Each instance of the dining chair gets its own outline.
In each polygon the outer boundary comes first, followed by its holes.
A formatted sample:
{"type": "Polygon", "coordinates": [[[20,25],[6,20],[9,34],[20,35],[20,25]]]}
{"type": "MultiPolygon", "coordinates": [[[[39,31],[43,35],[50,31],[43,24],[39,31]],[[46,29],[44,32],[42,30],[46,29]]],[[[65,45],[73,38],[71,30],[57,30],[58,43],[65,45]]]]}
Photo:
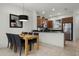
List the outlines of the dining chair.
{"type": "Polygon", "coordinates": [[[28,32],[23,32],[24,34],[28,34],[28,32]]]}
{"type": "MultiPolygon", "coordinates": [[[[32,45],[33,47],[35,42],[36,43],[37,42],[37,38],[32,38],[28,41],[30,41],[30,50],[32,50],[32,45]]],[[[30,31],[30,35],[40,35],[37,33],[31,33],[30,31]]]]}
{"type": "Polygon", "coordinates": [[[16,41],[14,36],[15,35],[11,33],[10,35],[11,37],[13,46],[14,52],[17,52],[16,41]]]}
{"type": "MultiPolygon", "coordinates": [[[[35,43],[37,43],[37,38],[32,38],[32,45],[34,46],[35,43]]],[[[35,35],[39,36],[39,33],[33,33],[33,35],[35,35]]]]}
{"type": "MultiPolygon", "coordinates": [[[[33,38],[33,41],[31,42],[36,43],[37,42],[37,38],[33,38]]],[[[39,33],[33,33],[33,35],[35,35],[39,36],[39,33]]]]}
{"type": "Polygon", "coordinates": [[[29,36],[30,35],[34,34],[32,32],[28,32],[29,36]]]}
{"type": "Polygon", "coordinates": [[[11,50],[13,47],[12,38],[10,34],[11,33],[6,33],[6,35],[8,39],[8,46],[7,47],[10,47],[11,50]],[[9,45],[10,45],[11,46],[9,46],[9,45]]]}
{"type": "MultiPolygon", "coordinates": [[[[21,53],[24,46],[25,48],[25,43],[23,42],[26,42],[22,40],[18,34],[13,34],[14,37],[16,42],[16,47],[18,51],[19,48],[19,54],[21,57],[21,53]]],[[[30,41],[28,43],[30,46],[30,41]]]]}
{"type": "Polygon", "coordinates": [[[15,34],[13,34],[14,38],[16,42],[16,48],[19,49],[19,55],[21,56],[22,49],[22,45],[19,35],[15,34]]]}

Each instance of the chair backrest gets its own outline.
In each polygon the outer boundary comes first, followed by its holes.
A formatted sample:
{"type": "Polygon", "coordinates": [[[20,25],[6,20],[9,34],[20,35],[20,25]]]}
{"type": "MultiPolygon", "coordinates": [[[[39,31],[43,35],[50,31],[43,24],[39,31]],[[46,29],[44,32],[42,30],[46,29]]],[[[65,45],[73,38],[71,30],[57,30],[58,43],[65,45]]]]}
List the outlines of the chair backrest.
{"type": "Polygon", "coordinates": [[[11,34],[13,35],[16,42],[16,44],[19,48],[21,45],[21,41],[19,35],[15,34],[11,34]]]}
{"type": "Polygon", "coordinates": [[[20,51],[20,54],[19,54],[21,57],[22,46],[21,41],[19,35],[15,34],[12,34],[13,38],[14,37],[16,44],[16,49],[17,47],[20,51]]]}
{"type": "Polygon", "coordinates": [[[32,32],[27,33],[30,35],[32,35],[32,32]]]}
{"type": "Polygon", "coordinates": [[[12,45],[16,45],[15,39],[13,35],[14,34],[9,33],[6,33],[7,37],[9,41],[12,45]]]}
{"type": "Polygon", "coordinates": [[[9,42],[12,42],[12,39],[10,33],[6,33],[6,35],[8,39],[9,42]]]}
{"type": "Polygon", "coordinates": [[[16,44],[16,42],[13,34],[10,34],[11,40],[12,38],[12,43],[15,44],[16,44]]]}
{"type": "Polygon", "coordinates": [[[39,35],[39,33],[34,33],[34,35],[39,35]]]}
{"type": "Polygon", "coordinates": [[[28,32],[23,32],[23,34],[28,34],[28,32]]]}

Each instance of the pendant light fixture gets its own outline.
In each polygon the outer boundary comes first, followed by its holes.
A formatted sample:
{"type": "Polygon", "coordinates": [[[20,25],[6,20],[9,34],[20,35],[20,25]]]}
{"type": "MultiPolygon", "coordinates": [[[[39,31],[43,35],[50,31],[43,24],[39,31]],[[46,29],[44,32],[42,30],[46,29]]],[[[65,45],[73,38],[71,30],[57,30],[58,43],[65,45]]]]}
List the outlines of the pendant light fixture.
{"type": "Polygon", "coordinates": [[[26,15],[24,15],[24,2],[22,8],[23,6],[23,15],[19,15],[19,21],[27,21],[28,20],[28,16],[26,15]]]}

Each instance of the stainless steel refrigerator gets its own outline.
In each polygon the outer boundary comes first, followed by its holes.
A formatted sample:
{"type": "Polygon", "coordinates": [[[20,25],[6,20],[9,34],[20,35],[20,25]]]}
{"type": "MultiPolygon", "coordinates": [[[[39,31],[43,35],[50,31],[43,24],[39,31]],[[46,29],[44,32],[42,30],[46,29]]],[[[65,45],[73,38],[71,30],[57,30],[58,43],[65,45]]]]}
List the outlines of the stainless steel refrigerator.
{"type": "Polygon", "coordinates": [[[63,26],[64,36],[65,40],[70,41],[74,40],[73,39],[73,24],[71,23],[64,23],[63,26]]]}

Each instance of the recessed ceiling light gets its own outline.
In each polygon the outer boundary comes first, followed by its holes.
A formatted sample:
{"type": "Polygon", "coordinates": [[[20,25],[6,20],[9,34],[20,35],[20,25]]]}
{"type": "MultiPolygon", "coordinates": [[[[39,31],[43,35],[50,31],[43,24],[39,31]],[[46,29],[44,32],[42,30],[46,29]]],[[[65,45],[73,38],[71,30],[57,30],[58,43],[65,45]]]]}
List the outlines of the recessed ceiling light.
{"type": "Polygon", "coordinates": [[[49,15],[49,17],[52,17],[52,15],[49,15]]]}
{"type": "Polygon", "coordinates": [[[57,13],[57,15],[61,15],[61,13],[57,13]]]}
{"type": "Polygon", "coordinates": [[[52,8],[52,11],[55,11],[55,8],[52,8]]]}
{"type": "Polygon", "coordinates": [[[45,14],[45,11],[42,11],[42,14],[45,14]]]}

